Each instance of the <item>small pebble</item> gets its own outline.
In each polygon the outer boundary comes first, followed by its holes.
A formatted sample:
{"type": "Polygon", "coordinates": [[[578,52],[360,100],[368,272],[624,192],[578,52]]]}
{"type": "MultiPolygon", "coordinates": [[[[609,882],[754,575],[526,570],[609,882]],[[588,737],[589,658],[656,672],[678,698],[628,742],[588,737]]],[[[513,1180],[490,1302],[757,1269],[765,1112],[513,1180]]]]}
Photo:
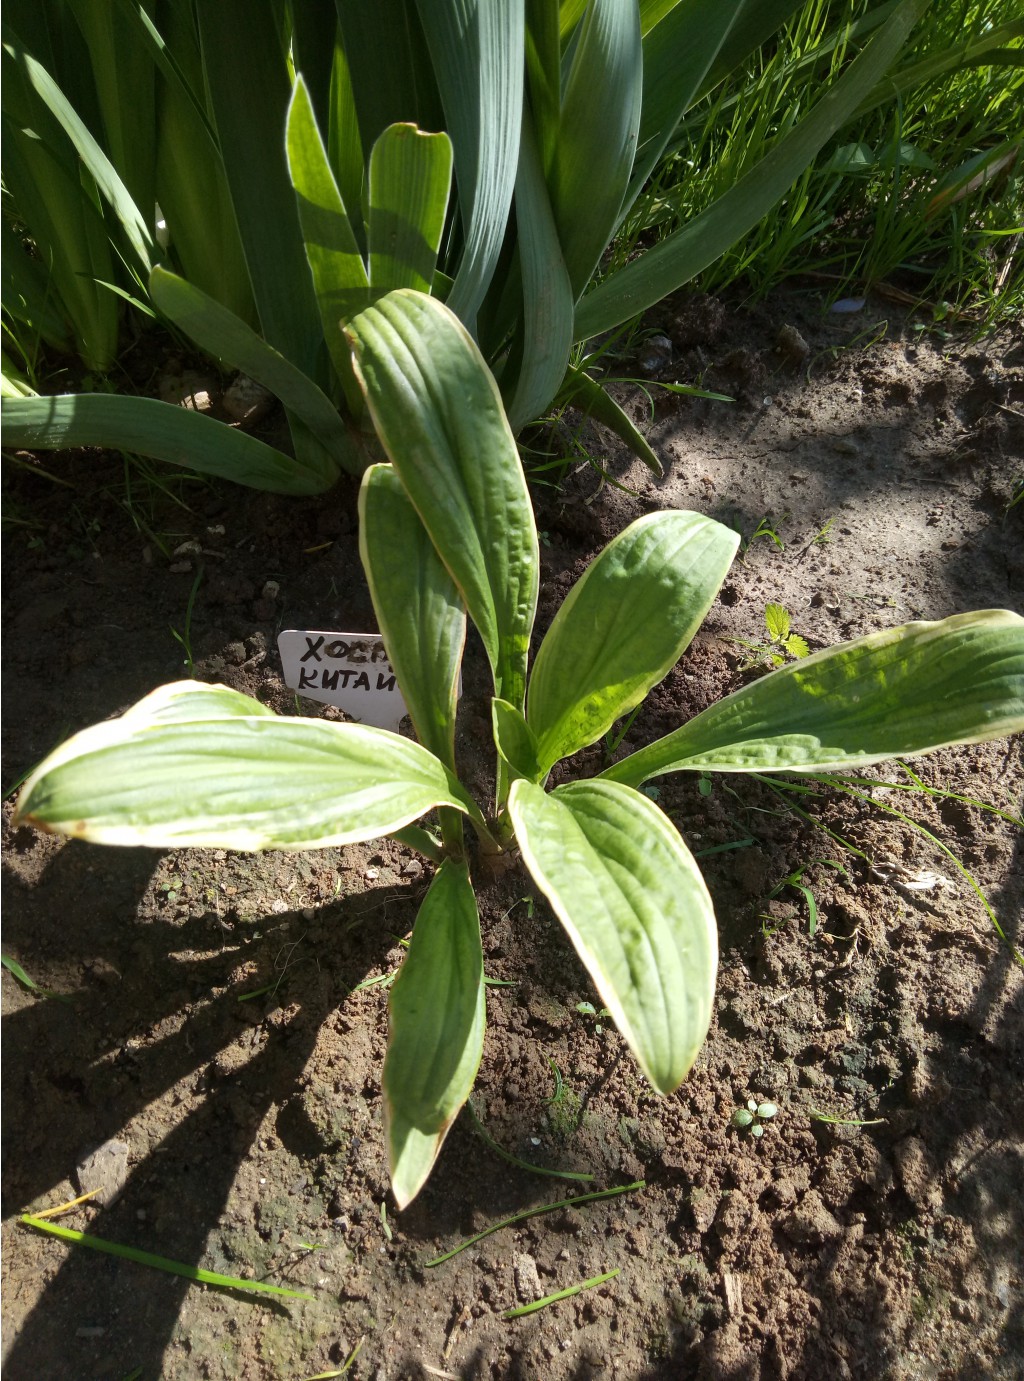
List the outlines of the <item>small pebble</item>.
{"type": "Polygon", "coordinates": [[[777,344],[779,348],[787,353],[797,360],[803,360],[811,354],[811,347],[799,331],[791,325],[785,324],[780,329],[777,336],[777,344]]]}
{"type": "Polygon", "coordinates": [[[223,395],[223,409],[236,421],[247,424],[255,423],[267,414],[274,404],[274,396],[261,385],[247,376],[239,373],[223,395]]]}
{"type": "Polygon", "coordinates": [[[663,335],[657,335],[647,341],[637,359],[637,363],[642,372],[652,375],[671,362],[673,351],[672,342],[663,335]]]}
{"type": "Polygon", "coordinates": [[[76,1177],[79,1193],[84,1194],[94,1190],[98,1191],[94,1196],[94,1201],[106,1207],[112,1205],[120,1195],[128,1178],[128,1166],[129,1146],[122,1141],[111,1139],[101,1145],[80,1161],[76,1168],[76,1177]]]}

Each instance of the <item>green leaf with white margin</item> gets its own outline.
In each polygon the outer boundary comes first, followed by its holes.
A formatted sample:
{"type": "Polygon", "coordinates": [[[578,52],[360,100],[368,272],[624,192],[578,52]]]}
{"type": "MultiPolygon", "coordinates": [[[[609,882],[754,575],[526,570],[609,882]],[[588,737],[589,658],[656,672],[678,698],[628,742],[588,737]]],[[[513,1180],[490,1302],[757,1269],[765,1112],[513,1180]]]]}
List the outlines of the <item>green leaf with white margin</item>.
{"type": "Polygon", "coordinates": [[[390,1031],[382,1081],[389,1162],[393,1191],[399,1210],[407,1206],[425,1183],[446,1136],[472,1088],[481,1059],[486,1018],[483,961],[478,912],[466,865],[449,859],[439,867],[416,919],[409,950],[389,998],[390,1031]]]}
{"type": "Polygon", "coordinates": [[[335,406],[322,390],[287,358],[253,331],[241,318],[196,287],[159,266],[150,274],[150,294],[156,308],[208,352],[263,385],[301,420],[336,464],[333,473],[324,468],[325,487],[334,482],[341,466],[353,473],[361,473],[362,463],[335,406]]]}
{"type": "Polygon", "coordinates": [[[549,794],[522,779],[512,785],[509,808],[525,863],[559,918],[618,1027],[654,1088],[666,1094],[676,1088],[693,1064],[709,1029],[717,965],[717,935],[712,903],[696,863],[666,816],[642,793],[601,780],[571,783],[549,794]]]}
{"type": "Polygon", "coordinates": [[[614,233],[636,153],[642,97],[643,69],[639,13],[636,0],[591,0],[578,35],[564,92],[552,174],[552,201],[561,244],[575,299],[581,296],[614,233]]]}
{"type": "Polygon", "coordinates": [[[345,331],[377,432],[438,553],[454,579],[481,636],[494,677],[495,693],[522,710],[530,633],[536,609],[539,580],[539,546],[531,502],[519,458],[495,382],[465,327],[446,306],[427,296],[405,289],[389,294],[349,323],[345,331]]]}
{"type": "Polygon", "coordinates": [[[566,597],[540,647],[530,681],[527,719],[538,740],[539,761],[545,772],[557,761],[598,740],[616,721],[635,707],[679,659],[706,615],[734,558],[739,534],[712,519],[687,511],[664,511],[635,520],[602,551],[566,597]]]}
{"type": "Polygon", "coordinates": [[[719,701],[674,732],[607,769],[601,778],[637,786],[654,776],[677,771],[773,772],[784,771],[811,773],[842,770],[958,744],[981,742],[1024,730],[1024,619],[1011,611],[991,610],[956,615],[940,621],[906,624],[821,651],[771,673],[719,701]]]}
{"type": "Polygon", "coordinates": [[[294,190],[307,260],[310,268],[326,344],[350,407],[357,416],[362,407],[362,399],[353,376],[350,355],[342,334],[342,323],[370,302],[368,275],[321,137],[302,75],[296,79],[288,111],[286,141],[289,176],[294,190]]]}
{"type": "Polygon", "coordinates": [[[905,0],[839,80],[831,86],[803,120],[727,192],[702,213],[618,271],[610,275],[577,305],[573,338],[581,341],[616,327],[666,297],[723,254],[779,201],[836,131],[851,117],[902,48],[930,0],[905,0]]]}
{"type": "Polygon", "coordinates": [[[402,287],[430,293],[446,216],[451,181],[452,145],[446,133],[424,133],[411,124],[401,123],[388,126],[374,143],[369,166],[369,210],[368,233],[370,282],[375,296],[402,287]]]}
{"type": "Polygon", "coordinates": [[[459,672],[466,635],[466,613],[458,590],[437,554],[394,469],[388,465],[374,465],[365,472],[359,496],[359,537],[360,553],[385,646],[420,742],[454,772],[454,737],[459,672]]]}
{"type": "Polygon", "coordinates": [[[479,818],[479,812],[444,766],[422,746],[384,730],[321,720],[278,717],[257,701],[226,688],[185,681],[161,687],[121,716],[78,733],[48,756],[30,776],[18,801],[17,820],[47,831],[107,844],[170,847],[206,846],[240,850],[302,850],[376,839],[411,823],[433,808],[447,805],[479,818]]]}
{"type": "Polygon", "coordinates": [[[494,697],[492,701],[492,725],[495,744],[501,758],[509,770],[510,778],[523,777],[532,782],[540,782],[546,772],[539,766],[536,738],[520,711],[506,701],[494,697]]]}

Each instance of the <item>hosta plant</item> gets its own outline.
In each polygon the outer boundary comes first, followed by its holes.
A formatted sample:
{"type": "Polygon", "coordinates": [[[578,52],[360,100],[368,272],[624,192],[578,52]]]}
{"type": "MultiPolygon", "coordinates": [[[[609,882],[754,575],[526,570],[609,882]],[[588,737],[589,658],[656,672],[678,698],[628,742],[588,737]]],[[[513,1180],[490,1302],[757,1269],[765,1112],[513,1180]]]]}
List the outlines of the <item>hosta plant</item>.
{"type": "Polygon", "coordinates": [[[279,717],[261,703],[223,687],[184,682],[160,688],[115,720],[82,731],[49,756],[27,781],[17,809],[20,820],[99,843],[302,850],[398,835],[437,864],[390,1000],[390,1040],[383,1073],[389,1161],[396,1200],[404,1207],[420,1189],[475,1078],[485,1032],[485,994],[479,920],[472,878],[501,855],[518,854],[568,934],[608,1011],[654,1089],[667,1094],[683,1080],[709,1031],[717,958],[715,917],[699,868],[667,816],[639,788],[651,777],[673,772],[824,772],[1002,735],[1024,728],[1024,619],[1004,610],[971,613],[876,633],[789,664],[744,687],[594,778],[548,786],[554,766],[602,738],[674,666],[711,606],[737,549],[737,533],[693,511],[658,511],[633,522],[600,553],[567,596],[528,663],[539,585],[538,535],[524,476],[496,385],[467,331],[444,305],[413,290],[400,290],[356,316],[347,329],[354,370],[391,463],[370,467],[360,489],[361,551],[383,637],[420,741],[357,724],[279,717]],[[458,677],[469,617],[477,629],[493,677],[494,800],[478,804],[460,781],[454,748],[458,677]],[[415,822],[436,811],[436,830],[415,822]]]}

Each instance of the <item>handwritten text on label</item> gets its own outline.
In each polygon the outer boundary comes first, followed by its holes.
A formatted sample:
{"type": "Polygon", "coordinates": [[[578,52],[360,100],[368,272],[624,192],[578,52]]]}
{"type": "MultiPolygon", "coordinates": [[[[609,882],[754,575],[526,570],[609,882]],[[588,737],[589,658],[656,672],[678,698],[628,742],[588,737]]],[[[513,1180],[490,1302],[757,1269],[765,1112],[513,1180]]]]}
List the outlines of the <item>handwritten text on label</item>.
{"type": "Polygon", "coordinates": [[[287,686],[310,699],[337,706],[361,722],[396,731],[407,710],[379,635],[313,630],[288,629],[279,633],[278,644],[287,686]]]}

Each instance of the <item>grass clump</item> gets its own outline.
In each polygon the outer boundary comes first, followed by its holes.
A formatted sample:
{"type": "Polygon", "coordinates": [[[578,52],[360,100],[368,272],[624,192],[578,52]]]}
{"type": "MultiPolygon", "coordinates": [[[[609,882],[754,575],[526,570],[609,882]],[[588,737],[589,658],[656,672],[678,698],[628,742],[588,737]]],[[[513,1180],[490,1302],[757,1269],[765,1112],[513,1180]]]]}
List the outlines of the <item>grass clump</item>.
{"type": "MultiPolygon", "coordinates": [[[[1018,254],[1024,222],[1024,165],[1019,111],[1024,100],[1024,23],[1010,0],[963,0],[929,7],[901,64],[863,105],[858,116],[827,145],[777,206],[698,278],[703,291],[718,291],[738,281],[760,296],[786,277],[820,275],[836,294],[882,285],[909,304],[929,303],[936,320],[967,312],[981,328],[1007,318],[1024,306],[1024,278],[1018,254]]],[[[861,47],[888,7],[865,0],[818,0],[802,6],[777,39],[753,53],[747,64],[688,113],[655,176],[633,209],[616,249],[616,261],[685,224],[737,182],[802,117],[833,73],[861,47]]]]}

